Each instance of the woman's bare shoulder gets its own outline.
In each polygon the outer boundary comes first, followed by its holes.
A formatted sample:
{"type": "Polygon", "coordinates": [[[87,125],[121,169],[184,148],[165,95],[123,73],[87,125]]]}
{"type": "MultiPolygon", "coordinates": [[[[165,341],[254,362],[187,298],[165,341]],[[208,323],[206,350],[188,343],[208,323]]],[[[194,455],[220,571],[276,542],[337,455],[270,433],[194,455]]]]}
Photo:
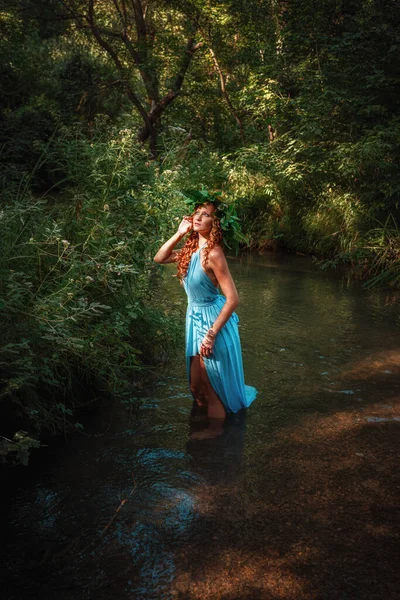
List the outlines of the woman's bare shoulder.
{"type": "Polygon", "coordinates": [[[217,259],[225,256],[223,249],[221,245],[215,245],[210,249],[209,256],[211,258],[215,258],[217,259]]]}
{"type": "Polygon", "coordinates": [[[210,249],[210,250],[208,258],[211,263],[211,265],[214,264],[226,264],[226,260],[225,255],[223,249],[220,245],[217,245],[210,249]]]}

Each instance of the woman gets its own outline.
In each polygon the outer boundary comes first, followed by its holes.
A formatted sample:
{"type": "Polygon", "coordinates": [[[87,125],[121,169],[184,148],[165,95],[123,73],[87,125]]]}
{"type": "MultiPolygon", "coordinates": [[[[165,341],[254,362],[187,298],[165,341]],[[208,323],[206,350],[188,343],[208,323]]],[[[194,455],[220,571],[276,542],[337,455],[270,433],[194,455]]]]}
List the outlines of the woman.
{"type": "Polygon", "coordinates": [[[155,262],[162,264],[177,262],[178,274],[188,296],[188,304],[186,320],[186,358],[187,372],[191,391],[198,405],[207,407],[207,414],[210,419],[224,419],[227,412],[235,412],[250,405],[257,393],[255,387],[245,386],[240,342],[237,325],[238,318],[234,311],[239,301],[237,291],[221,246],[222,240],[222,231],[216,212],[217,202],[207,202],[196,206],[194,214],[183,218],[176,233],[163,245],[154,257],[155,262]],[[175,247],[190,231],[190,235],[182,249],[175,251],[175,247]],[[224,296],[219,294],[218,285],[221,289],[224,296]]]}

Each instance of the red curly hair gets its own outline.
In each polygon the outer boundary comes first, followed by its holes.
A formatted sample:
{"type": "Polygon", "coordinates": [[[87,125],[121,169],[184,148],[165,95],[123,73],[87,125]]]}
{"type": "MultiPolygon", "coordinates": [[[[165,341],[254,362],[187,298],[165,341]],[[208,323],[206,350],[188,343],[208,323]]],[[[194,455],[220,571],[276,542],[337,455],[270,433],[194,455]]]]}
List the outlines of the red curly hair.
{"type": "MultiPolygon", "coordinates": [[[[197,251],[199,242],[199,232],[192,231],[186,242],[180,251],[177,258],[177,276],[182,281],[186,275],[192,255],[197,251]]],[[[219,220],[213,212],[213,223],[208,240],[203,252],[202,265],[204,269],[207,264],[210,251],[217,245],[222,245],[222,240],[223,238],[222,231],[219,220]]]]}

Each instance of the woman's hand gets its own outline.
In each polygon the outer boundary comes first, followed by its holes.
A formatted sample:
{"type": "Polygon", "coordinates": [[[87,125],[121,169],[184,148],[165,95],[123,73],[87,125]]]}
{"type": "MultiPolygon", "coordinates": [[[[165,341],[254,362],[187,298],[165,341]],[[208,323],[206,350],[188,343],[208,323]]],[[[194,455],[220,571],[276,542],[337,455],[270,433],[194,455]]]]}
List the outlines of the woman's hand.
{"type": "Polygon", "coordinates": [[[212,354],[213,349],[215,340],[215,335],[214,330],[210,329],[205,336],[201,344],[200,349],[200,354],[202,357],[209,358],[212,354]]]}
{"type": "Polygon", "coordinates": [[[187,234],[193,227],[193,217],[189,216],[184,216],[178,228],[178,233],[183,236],[187,234]]]}
{"type": "Polygon", "coordinates": [[[192,229],[193,225],[192,223],[193,219],[191,216],[184,216],[179,226],[178,230],[168,241],[163,244],[154,257],[154,261],[159,264],[165,264],[173,262],[176,262],[178,257],[180,253],[180,250],[175,251],[174,248],[191,229],[192,229]]]}

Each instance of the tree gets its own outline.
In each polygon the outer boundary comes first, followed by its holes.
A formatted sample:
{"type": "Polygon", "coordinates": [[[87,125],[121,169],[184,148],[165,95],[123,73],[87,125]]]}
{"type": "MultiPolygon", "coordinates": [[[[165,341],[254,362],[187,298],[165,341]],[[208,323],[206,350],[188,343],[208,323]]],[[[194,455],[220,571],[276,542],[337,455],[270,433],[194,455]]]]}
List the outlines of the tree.
{"type": "Polygon", "coordinates": [[[169,105],[177,99],[181,92],[184,81],[194,55],[203,42],[196,42],[197,29],[195,23],[187,19],[183,11],[173,6],[165,7],[165,3],[159,0],[115,0],[111,2],[104,0],[58,0],[63,12],[57,16],[70,19],[81,32],[91,37],[113,63],[118,73],[118,79],[113,83],[123,87],[130,101],[138,112],[143,122],[138,133],[139,141],[144,142],[149,139],[152,156],[157,156],[157,134],[160,128],[162,115],[169,105]]]}

